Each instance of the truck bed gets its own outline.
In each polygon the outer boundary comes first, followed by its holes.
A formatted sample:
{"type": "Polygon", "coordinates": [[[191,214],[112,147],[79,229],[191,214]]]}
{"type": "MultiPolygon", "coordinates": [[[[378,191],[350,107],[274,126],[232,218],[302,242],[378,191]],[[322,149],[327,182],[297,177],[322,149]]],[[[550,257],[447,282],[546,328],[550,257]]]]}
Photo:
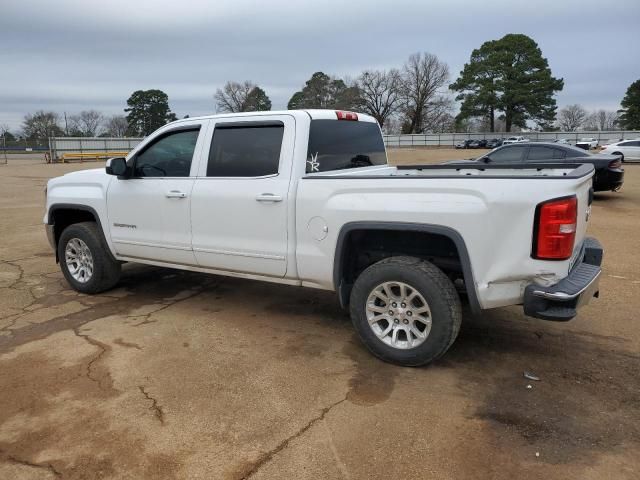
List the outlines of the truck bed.
{"type": "Polygon", "coordinates": [[[470,164],[386,166],[357,168],[308,174],[302,178],[297,187],[296,218],[298,274],[305,281],[326,279],[325,288],[331,288],[333,262],[325,261],[333,255],[340,229],[354,222],[391,222],[409,225],[434,225],[455,231],[463,239],[469,252],[474,288],[478,293],[481,309],[521,303],[524,287],[529,284],[553,285],[566,276],[579,253],[586,231],[594,167],[589,164],[560,164],[482,165],[470,164]],[[574,255],[571,260],[542,262],[531,257],[534,222],[537,205],[547,200],[577,195],[579,207],[574,255]],[[316,223],[326,225],[326,238],[318,241],[325,233],[318,234],[313,230],[316,223]]]}

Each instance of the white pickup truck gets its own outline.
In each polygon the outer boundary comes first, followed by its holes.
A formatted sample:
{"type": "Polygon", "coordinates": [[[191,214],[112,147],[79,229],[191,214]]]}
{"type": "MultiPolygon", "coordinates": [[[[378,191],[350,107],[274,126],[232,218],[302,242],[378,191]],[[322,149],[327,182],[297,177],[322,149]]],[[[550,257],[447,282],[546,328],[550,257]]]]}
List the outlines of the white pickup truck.
{"type": "Polygon", "coordinates": [[[124,261],[336,291],[341,305],[349,308],[355,329],[370,351],[384,360],[404,365],[423,365],[441,356],[454,341],[461,325],[460,295],[467,299],[472,311],[523,303],[527,316],[564,321],[575,317],[577,308],[597,295],[602,249],[596,240],[585,236],[590,213],[592,166],[560,164],[389,166],[380,128],[372,117],[358,113],[320,110],[228,114],[180,120],[156,130],[124,158],[109,159],[105,168],[71,173],[48,181],[44,223],[64,276],[73,288],[84,293],[98,293],[117,285],[124,261]]]}
{"type": "Polygon", "coordinates": [[[599,140],[596,138],[581,138],[576,144],[577,147],[582,148],[586,150],[593,149],[597,148],[599,144],[599,140]]]}

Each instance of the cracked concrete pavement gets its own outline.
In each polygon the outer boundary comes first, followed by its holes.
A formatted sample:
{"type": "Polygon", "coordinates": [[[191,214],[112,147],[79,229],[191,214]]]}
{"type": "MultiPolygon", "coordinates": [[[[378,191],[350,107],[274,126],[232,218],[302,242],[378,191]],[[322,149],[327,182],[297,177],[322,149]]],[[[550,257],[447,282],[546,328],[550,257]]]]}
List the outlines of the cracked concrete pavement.
{"type": "MultiPolygon", "coordinates": [[[[640,304],[640,259],[636,249],[640,228],[640,166],[628,166],[623,192],[597,195],[590,230],[607,248],[601,295],[572,322],[559,325],[525,318],[518,307],[490,311],[475,317],[466,311],[460,338],[442,360],[427,368],[409,369],[384,364],[369,355],[356,340],[346,313],[339,308],[333,293],[129,264],[125,266],[122,282],[114,290],[95,296],[80,295],[68,288],[48,247],[41,223],[45,179],[96,164],[44,165],[22,159],[0,167],[0,479],[184,478],[250,479],[466,478],[619,479],[640,477],[640,336],[636,317],[640,304]],[[522,378],[524,369],[542,377],[539,383],[522,378]]],[[[390,152],[396,162],[428,162],[454,151],[407,150],[390,152]]]]}

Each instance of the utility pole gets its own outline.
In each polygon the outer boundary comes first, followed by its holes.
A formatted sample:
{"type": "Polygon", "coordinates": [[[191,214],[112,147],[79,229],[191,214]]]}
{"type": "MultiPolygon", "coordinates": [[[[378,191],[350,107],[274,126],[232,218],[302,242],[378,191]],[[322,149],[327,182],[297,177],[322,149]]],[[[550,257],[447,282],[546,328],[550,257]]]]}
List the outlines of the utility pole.
{"type": "Polygon", "coordinates": [[[8,164],[7,150],[6,147],[6,138],[7,130],[6,132],[3,128],[2,131],[3,148],[4,164],[8,164]]]}

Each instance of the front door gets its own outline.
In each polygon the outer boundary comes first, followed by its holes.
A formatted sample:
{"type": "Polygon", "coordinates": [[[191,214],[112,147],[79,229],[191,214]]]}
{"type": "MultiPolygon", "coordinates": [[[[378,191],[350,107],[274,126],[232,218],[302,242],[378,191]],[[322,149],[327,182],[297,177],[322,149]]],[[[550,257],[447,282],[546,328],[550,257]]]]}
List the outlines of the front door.
{"type": "Polygon", "coordinates": [[[194,253],[199,265],[219,270],[257,274],[278,277],[285,276],[287,265],[287,244],[288,194],[293,152],[295,122],[292,116],[286,115],[261,116],[252,117],[217,119],[211,136],[209,154],[195,183],[192,198],[192,238],[194,253]]]}
{"type": "Polygon", "coordinates": [[[191,125],[165,131],[156,136],[129,160],[132,171],[130,178],[114,178],[110,184],[107,195],[108,218],[112,241],[117,255],[162,262],[195,265],[195,260],[191,244],[191,223],[190,216],[191,196],[195,180],[191,173],[192,165],[200,132],[200,125],[191,125]]]}

